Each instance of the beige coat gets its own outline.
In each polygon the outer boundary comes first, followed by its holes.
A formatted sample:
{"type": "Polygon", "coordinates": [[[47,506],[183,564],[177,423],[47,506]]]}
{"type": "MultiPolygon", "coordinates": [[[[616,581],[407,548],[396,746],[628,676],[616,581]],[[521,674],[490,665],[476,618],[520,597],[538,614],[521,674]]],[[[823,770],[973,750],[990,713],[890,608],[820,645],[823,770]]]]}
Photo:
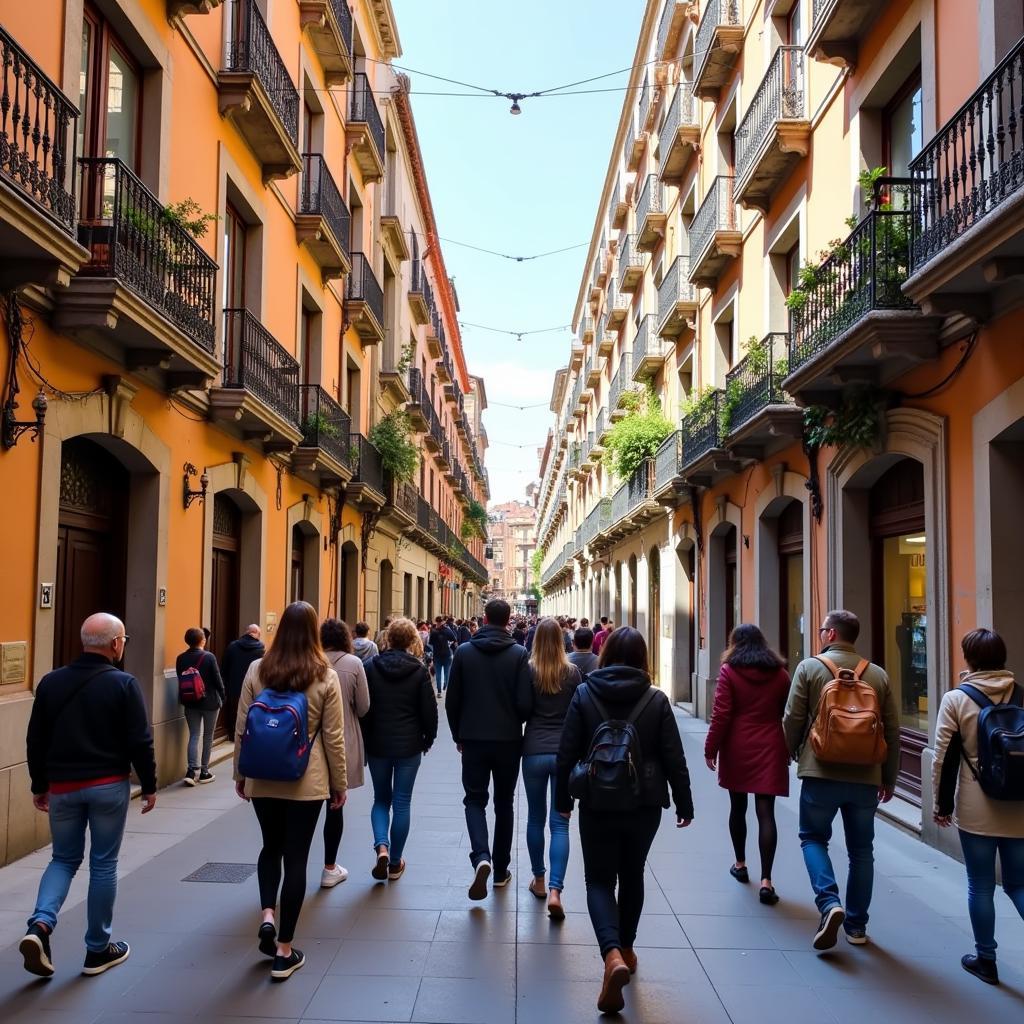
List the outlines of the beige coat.
{"type": "MultiPolygon", "coordinates": [[[[339,680],[332,667],[306,691],[309,720],[307,726],[311,738],[319,731],[311,750],[307,769],[302,778],[294,782],[284,782],[249,779],[244,780],[247,797],[264,797],[307,801],[328,799],[332,791],[347,791],[344,711],[339,680]]],[[[243,736],[249,706],[263,688],[259,678],[261,659],[250,665],[243,682],[236,721],[237,735],[243,736]]],[[[236,781],[243,779],[237,768],[241,742],[235,744],[234,777],[236,781]]]]}
{"type": "Polygon", "coordinates": [[[360,719],[365,716],[370,706],[370,699],[366,675],[362,661],[356,655],[335,651],[325,651],[327,657],[336,671],[340,684],[345,717],[344,728],[348,790],[364,786],[365,751],[360,719]]]}
{"type": "MultiPolygon", "coordinates": [[[[985,794],[968,766],[961,756],[955,802],[954,824],[964,831],[980,835],[1014,838],[1024,838],[1024,811],[1018,802],[993,800],[985,794]]],[[[942,768],[951,738],[959,731],[962,737],[963,753],[977,770],[979,706],[960,689],[953,689],[943,696],[937,716],[935,754],[932,769],[933,793],[938,800],[942,768]]],[[[971,672],[961,680],[974,686],[995,703],[1005,702],[1011,694],[1015,678],[1010,671],[971,672]]]]}

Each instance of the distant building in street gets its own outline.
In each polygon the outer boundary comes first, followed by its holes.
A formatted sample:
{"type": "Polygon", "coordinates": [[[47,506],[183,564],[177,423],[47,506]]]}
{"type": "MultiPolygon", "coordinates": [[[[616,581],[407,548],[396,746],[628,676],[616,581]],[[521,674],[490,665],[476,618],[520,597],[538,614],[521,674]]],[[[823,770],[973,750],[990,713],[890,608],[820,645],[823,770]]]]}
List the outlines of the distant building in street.
{"type": "Polygon", "coordinates": [[[500,597],[510,602],[516,612],[525,613],[530,599],[529,591],[533,584],[531,564],[536,544],[535,530],[536,522],[536,510],[531,503],[512,501],[489,508],[491,546],[493,557],[486,561],[492,597],[500,597]]]}

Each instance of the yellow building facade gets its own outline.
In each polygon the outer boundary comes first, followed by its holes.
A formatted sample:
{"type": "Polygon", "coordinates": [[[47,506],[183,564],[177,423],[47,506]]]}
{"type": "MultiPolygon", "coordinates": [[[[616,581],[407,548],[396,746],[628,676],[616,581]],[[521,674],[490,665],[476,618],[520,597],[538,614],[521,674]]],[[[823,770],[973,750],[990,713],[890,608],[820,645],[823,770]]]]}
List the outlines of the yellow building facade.
{"type": "Polygon", "coordinates": [[[7,4],[0,18],[4,107],[0,125],[0,285],[3,289],[5,378],[0,482],[11,497],[4,517],[3,674],[0,680],[0,863],[12,860],[46,841],[45,818],[31,809],[23,742],[35,681],[76,653],[80,620],[99,608],[120,614],[131,637],[125,665],[141,682],[156,734],[160,782],[172,782],[181,772],[185,738],[172,667],[186,627],[206,625],[217,654],[252,622],[270,639],[284,604],[300,598],[349,621],[476,611],[485,576],[483,538],[463,529],[468,512],[487,502],[482,389],[470,375],[460,343],[456,299],[441,252],[406,83],[389,65],[401,51],[395,17],[387,0],[97,0],[44,6],[7,4]],[[419,452],[415,471],[396,476],[387,438],[395,434],[419,452]]]}
{"type": "Polygon", "coordinates": [[[1024,365],[1013,339],[1020,315],[1022,138],[1010,96],[1020,97],[1024,27],[1020,4],[909,0],[880,4],[859,0],[652,0],[647,4],[575,306],[576,339],[551,391],[554,422],[541,461],[538,543],[543,552],[543,610],[612,618],[645,631],[658,684],[701,717],[709,716],[721,655],[734,624],[756,621],[792,666],[816,650],[819,620],[830,607],[849,607],[862,618],[862,652],[886,666],[901,704],[902,754],[897,815],[932,842],[930,763],[937,705],[962,666],[958,639],[974,625],[995,625],[1015,650],[1023,645],[1014,535],[1005,511],[1023,470],[1015,433],[1024,365]],[[604,457],[615,423],[633,415],[650,387],[670,424],[662,444],[625,479],[615,477],[604,457]]]}

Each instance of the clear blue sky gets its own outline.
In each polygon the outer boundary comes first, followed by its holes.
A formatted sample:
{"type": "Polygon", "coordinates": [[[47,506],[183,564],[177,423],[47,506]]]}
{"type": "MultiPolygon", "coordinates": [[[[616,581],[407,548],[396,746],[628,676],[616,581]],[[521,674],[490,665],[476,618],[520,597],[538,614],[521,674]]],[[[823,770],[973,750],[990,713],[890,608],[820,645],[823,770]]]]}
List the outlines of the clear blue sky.
{"type": "MultiPolygon", "coordinates": [[[[521,117],[512,117],[507,99],[415,95],[460,88],[412,73],[414,111],[440,236],[513,255],[529,255],[589,241],[628,76],[623,74],[580,88],[620,90],[584,95],[523,100],[521,117]]],[[[554,87],[631,65],[645,0],[521,0],[513,5],[484,0],[393,0],[403,54],[397,65],[502,91],[524,93],[554,87]]],[[[484,417],[491,445],[487,458],[493,502],[519,498],[537,471],[536,446],[542,443],[552,419],[547,407],[554,371],[567,361],[571,336],[567,331],[517,339],[467,327],[461,331],[470,372],[484,377],[491,407],[484,417]],[[503,408],[495,403],[543,406],[525,411],[503,408]]],[[[587,249],[519,264],[444,243],[445,261],[457,285],[462,321],[516,331],[551,327],[570,323],[587,249]]]]}

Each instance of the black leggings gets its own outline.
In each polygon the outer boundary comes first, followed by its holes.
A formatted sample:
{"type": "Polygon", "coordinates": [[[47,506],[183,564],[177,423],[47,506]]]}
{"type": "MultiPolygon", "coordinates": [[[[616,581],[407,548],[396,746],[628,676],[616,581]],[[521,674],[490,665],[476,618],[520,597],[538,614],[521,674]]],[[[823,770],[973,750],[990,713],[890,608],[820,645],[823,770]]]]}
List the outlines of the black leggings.
{"type": "MultiPolygon", "coordinates": [[[[777,830],[774,811],[776,796],[755,794],[755,810],[758,821],[758,841],[761,864],[761,879],[770,879],[777,846],[777,830]]],[[[746,815],[748,804],[748,793],[730,791],[730,804],[729,829],[737,862],[746,862],[746,840],[747,836],[746,815]]]]}
{"type": "Polygon", "coordinates": [[[319,800],[294,800],[275,798],[253,798],[252,803],[262,831],[263,845],[258,860],[258,879],[262,909],[275,909],[280,889],[280,910],[278,924],[278,941],[285,944],[292,941],[305,895],[308,857],[322,804],[319,800]]]}
{"type": "Polygon", "coordinates": [[[336,864],[338,852],[342,838],[344,826],[342,806],[333,811],[330,806],[330,801],[326,801],[326,808],[323,829],[323,837],[325,850],[324,859],[324,865],[336,864]]]}

